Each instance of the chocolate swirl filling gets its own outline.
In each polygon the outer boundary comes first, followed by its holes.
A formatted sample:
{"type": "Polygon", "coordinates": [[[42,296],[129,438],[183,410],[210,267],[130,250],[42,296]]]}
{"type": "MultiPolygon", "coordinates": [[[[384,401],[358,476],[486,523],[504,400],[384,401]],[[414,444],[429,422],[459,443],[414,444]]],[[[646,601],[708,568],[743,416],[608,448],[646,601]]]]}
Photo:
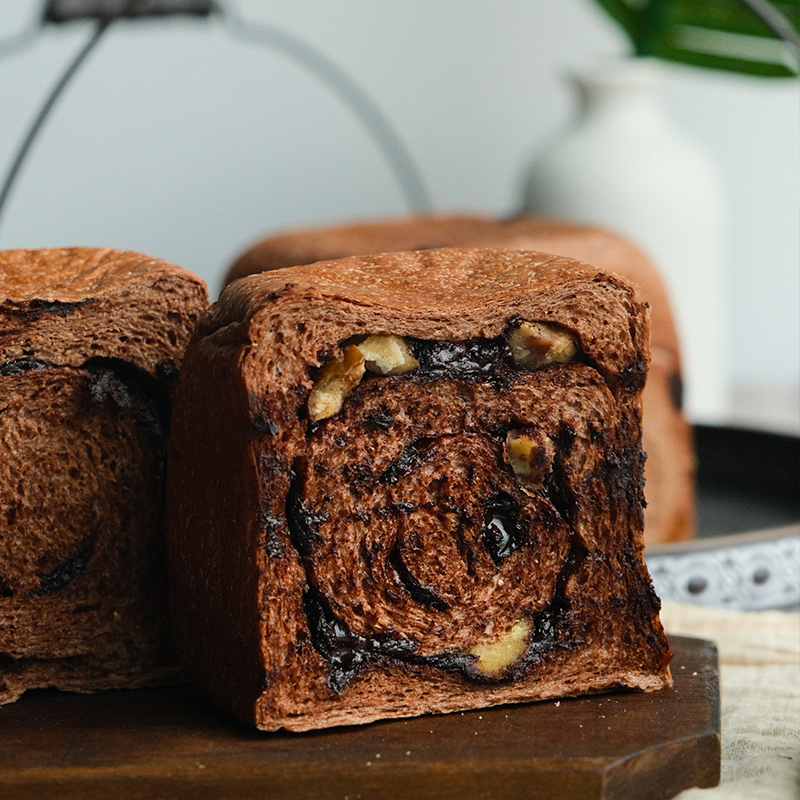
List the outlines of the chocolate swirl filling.
{"type": "Polygon", "coordinates": [[[387,659],[456,672],[473,682],[504,681],[540,662],[574,635],[569,585],[579,580],[591,551],[581,537],[587,508],[624,502],[625,489],[603,482],[616,458],[596,433],[616,420],[613,396],[596,370],[581,362],[534,371],[514,370],[503,339],[471,343],[411,342],[420,367],[407,375],[367,377],[352,389],[340,413],[308,428],[306,455],[294,461],[286,512],[291,541],[303,564],[308,585],[303,598],[312,644],[329,665],[328,687],[341,693],[356,674],[387,659]],[[536,457],[536,473],[522,478],[509,463],[504,444],[509,430],[535,430],[534,441],[553,443],[536,457]],[[520,652],[498,669],[482,670],[477,654],[522,623],[525,633],[520,652]]]}

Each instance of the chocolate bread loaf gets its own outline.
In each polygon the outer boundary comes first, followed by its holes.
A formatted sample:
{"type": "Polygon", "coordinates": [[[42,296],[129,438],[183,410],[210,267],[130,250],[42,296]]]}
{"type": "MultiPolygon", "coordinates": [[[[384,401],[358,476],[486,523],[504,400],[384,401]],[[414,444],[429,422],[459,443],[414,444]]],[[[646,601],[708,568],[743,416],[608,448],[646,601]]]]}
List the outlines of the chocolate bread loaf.
{"type": "Polygon", "coordinates": [[[13,701],[28,688],[51,687],[79,691],[144,685],[174,680],[179,673],[169,629],[164,542],[165,457],[172,393],[182,355],[196,321],[208,303],[204,282],[184,270],[140,254],[98,249],[71,249],[0,252],[0,703],[13,701]]]}
{"type": "Polygon", "coordinates": [[[644,397],[644,448],[648,456],[645,473],[647,502],[645,536],[647,544],[691,539],[695,529],[695,460],[692,430],[682,412],[682,374],[679,342],[665,286],[655,267],[637,247],[611,231],[566,221],[527,215],[504,219],[475,215],[445,216],[421,216],[288,231],[270,236],[253,245],[237,259],[227,274],[226,283],[246,275],[277,268],[356,255],[447,246],[497,247],[540,251],[565,255],[623,276],[638,286],[641,298],[651,306],[651,365],[644,397]]]}
{"type": "Polygon", "coordinates": [[[622,688],[653,690],[669,684],[669,652],[658,617],[659,605],[643,560],[643,455],[641,447],[641,396],[648,364],[648,311],[624,280],[565,258],[516,251],[446,249],[346,259],[254,275],[231,284],[199,323],[179,378],[168,457],[168,560],[177,649],[193,681],[222,706],[262,730],[302,730],[622,688]]]}

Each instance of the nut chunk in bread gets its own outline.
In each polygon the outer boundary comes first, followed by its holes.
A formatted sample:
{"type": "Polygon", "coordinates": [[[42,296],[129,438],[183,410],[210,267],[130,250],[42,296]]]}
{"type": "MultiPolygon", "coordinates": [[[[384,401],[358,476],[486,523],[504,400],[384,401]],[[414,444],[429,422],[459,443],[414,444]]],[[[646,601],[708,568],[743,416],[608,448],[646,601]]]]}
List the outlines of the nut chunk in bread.
{"type": "Polygon", "coordinates": [[[172,394],[183,352],[199,316],[208,305],[205,284],[189,272],[162,261],[134,253],[102,249],[76,248],[0,252],[0,703],[12,701],[29,688],[48,687],[80,691],[154,684],[174,680],[179,673],[171,642],[168,614],[164,544],[166,443],[172,394]]]}
{"type": "Polygon", "coordinates": [[[670,653],[658,616],[659,603],[643,560],[643,455],[641,447],[641,399],[648,359],[648,310],[624,280],[562,257],[505,250],[444,249],[352,258],[254,275],[230,285],[197,326],[178,382],[168,460],[168,556],[176,647],[192,679],[221,705],[259,728],[300,730],[619,689],[655,690],[670,684],[670,653]]]}

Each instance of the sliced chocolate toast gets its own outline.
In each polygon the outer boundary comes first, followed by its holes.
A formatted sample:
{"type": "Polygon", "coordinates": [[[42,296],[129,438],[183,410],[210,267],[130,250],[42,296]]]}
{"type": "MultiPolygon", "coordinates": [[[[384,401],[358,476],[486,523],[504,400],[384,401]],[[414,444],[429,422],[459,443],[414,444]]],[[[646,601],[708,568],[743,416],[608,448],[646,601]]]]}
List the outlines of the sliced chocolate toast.
{"type": "Polygon", "coordinates": [[[669,651],[658,617],[659,605],[643,560],[643,465],[640,401],[648,363],[648,311],[625,281],[565,258],[511,251],[446,249],[348,259],[254,275],[230,285],[202,319],[187,351],[177,390],[168,462],[168,547],[172,607],[178,652],[193,681],[222,706],[262,730],[303,730],[621,688],[653,690],[670,684],[669,651]]]}
{"type": "Polygon", "coordinates": [[[187,271],[141,254],[103,249],[70,249],[0,252],[0,662],[0,703],[13,701],[28,688],[49,687],[78,691],[157,684],[174,680],[180,673],[172,646],[168,612],[164,539],[165,458],[173,389],[184,350],[196,321],[208,304],[204,282],[187,271]]]}

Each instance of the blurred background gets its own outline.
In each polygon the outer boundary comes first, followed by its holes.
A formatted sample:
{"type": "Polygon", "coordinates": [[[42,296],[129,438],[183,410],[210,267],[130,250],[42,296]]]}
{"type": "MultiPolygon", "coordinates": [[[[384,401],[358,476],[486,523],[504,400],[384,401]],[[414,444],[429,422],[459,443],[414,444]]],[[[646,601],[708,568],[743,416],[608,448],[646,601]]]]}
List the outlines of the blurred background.
{"type": "MultiPolygon", "coordinates": [[[[110,28],[55,105],[21,169],[0,217],[0,248],[88,245],[131,249],[162,257],[195,271],[208,281],[213,298],[231,261],[255,239],[283,228],[403,214],[412,210],[407,194],[369,130],[329,86],[285,52],[233,34],[223,15],[121,21],[110,28]]],[[[592,0],[407,0],[377,3],[371,0],[236,0],[226,6],[244,22],[272,26],[301,39],[336,64],[374,101],[410,153],[427,187],[430,211],[511,214],[521,207],[525,177],[533,161],[558,137],[576,113],[578,99],[564,76],[575,59],[628,53],[629,46],[621,29],[592,0]]],[[[673,121],[716,159],[725,189],[725,335],[729,348],[723,379],[732,399],[728,420],[800,433],[800,86],[796,78],[765,79],[674,65],[665,98],[673,121]]],[[[39,27],[42,3],[37,0],[4,1],[0,18],[0,171],[5,174],[43,100],[94,29],[89,21],[39,27]]]]}

